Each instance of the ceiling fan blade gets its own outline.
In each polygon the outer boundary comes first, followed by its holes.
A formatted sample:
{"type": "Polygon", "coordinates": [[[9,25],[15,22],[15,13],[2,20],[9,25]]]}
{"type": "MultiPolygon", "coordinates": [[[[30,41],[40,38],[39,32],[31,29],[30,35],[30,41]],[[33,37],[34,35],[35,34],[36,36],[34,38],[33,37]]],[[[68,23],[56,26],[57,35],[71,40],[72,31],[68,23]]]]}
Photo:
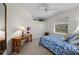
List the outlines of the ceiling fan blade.
{"type": "Polygon", "coordinates": [[[57,8],[51,8],[53,9],[46,8],[43,10],[48,11],[57,10],[57,8]]]}

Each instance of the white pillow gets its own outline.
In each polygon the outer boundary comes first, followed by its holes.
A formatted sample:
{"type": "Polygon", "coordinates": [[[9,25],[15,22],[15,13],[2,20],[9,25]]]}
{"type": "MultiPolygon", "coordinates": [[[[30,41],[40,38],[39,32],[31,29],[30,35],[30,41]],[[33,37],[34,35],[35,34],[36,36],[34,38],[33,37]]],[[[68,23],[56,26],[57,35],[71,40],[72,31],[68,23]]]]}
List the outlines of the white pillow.
{"type": "Polygon", "coordinates": [[[79,39],[71,41],[70,42],[70,43],[75,44],[79,44],[79,39]]]}

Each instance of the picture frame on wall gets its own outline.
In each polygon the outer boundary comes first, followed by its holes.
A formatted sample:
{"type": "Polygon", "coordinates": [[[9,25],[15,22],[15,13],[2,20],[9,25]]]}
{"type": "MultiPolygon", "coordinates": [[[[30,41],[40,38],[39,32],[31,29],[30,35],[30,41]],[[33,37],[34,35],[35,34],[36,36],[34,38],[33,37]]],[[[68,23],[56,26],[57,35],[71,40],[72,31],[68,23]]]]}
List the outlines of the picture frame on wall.
{"type": "Polygon", "coordinates": [[[68,24],[59,24],[55,25],[55,32],[62,33],[68,33],[68,24]]]}

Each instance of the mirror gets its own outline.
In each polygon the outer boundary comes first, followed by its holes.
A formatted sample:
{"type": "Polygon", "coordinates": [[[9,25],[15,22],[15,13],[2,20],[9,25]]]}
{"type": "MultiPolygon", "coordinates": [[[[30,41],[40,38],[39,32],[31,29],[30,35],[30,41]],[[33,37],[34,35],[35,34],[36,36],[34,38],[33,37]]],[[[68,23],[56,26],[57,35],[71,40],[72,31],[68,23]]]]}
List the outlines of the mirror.
{"type": "Polygon", "coordinates": [[[0,3],[0,54],[1,56],[4,52],[6,48],[6,38],[5,40],[6,36],[6,25],[5,27],[6,24],[6,20],[5,22],[6,18],[6,11],[5,13],[6,9],[5,7],[6,5],[2,3],[0,3]]]}

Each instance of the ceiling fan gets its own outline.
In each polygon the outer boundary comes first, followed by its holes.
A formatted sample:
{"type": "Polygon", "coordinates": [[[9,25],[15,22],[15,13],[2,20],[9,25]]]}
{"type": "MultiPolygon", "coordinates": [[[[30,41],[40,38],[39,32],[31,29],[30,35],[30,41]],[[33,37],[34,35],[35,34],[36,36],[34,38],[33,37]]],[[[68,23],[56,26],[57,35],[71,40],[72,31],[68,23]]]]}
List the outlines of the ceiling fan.
{"type": "Polygon", "coordinates": [[[43,9],[45,12],[50,11],[57,10],[57,8],[56,7],[50,8],[50,5],[47,3],[41,3],[35,8],[39,9],[43,8],[43,9]]]}
{"type": "Polygon", "coordinates": [[[54,8],[50,9],[52,8],[48,9],[50,8],[45,8],[44,11],[52,11],[57,9],[58,8],[54,8]]]}

